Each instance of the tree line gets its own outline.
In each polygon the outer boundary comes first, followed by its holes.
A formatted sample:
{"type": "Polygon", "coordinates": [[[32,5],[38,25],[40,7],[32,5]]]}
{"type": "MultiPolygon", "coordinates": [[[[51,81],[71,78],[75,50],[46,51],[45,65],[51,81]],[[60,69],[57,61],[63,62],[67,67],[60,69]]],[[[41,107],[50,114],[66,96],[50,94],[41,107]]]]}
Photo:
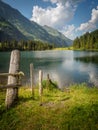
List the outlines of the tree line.
{"type": "Polygon", "coordinates": [[[14,49],[18,49],[24,51],[29,50],[27,51],[34,50],[32,51],[39,50],[50,50],[54,48],[54,43],[53,45],[48,43],[46,43],[39,41],[31,41],[33,40],[26,41],[22,40],[20,41],[12,40],[10,41],[4,41],[0,42],[0,51],[9,51],[14,49]]]}
{"type": "Polygon", "coordinates": [[[90,33],[88,32],[81,36],[76,38],[73,42],[73,48],[76,49],[88,49],[93,50],[94,49],[98,49],[98,29],[90,33]]]}

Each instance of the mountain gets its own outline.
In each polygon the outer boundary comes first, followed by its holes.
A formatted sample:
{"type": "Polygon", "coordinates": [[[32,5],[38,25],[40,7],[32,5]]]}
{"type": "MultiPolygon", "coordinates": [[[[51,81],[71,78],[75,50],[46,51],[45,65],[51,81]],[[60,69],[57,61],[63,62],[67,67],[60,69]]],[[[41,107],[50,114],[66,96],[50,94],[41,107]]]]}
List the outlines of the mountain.
{"type": "Polygon", "coordinates": [[[95,30],[89,33],[90,32],[87,32],[83,35],[79,37],[78,37],[73,41],[73,45],[74,49],[83,49],[90,50],[97,49],[98,51],[98,29],[96,30],[95,30]]]}
{"type": "Polygon", "coordinates": [[[10,23],[4,19],[5,18],[0,17],[0,41],[3,41],[8,40],[8,41],[16,39],[19,40],[23,39],[26,40],[28,39],[16,28],[10,23]]]}
{"type": "MultiPolygon", "coordinates": [[[[72,45],[72,40],[69,39],[62,34],[62,33],[55,29],[46,25],[43,26],[43,27],[49,34],[53,36],[59,40],[61,40],[61,43],[63,43],[66,41],[67,45],[70,45],[68,46],[72,45]]],[[[64,44],[62,44],[62,45],[63,45],[64,44]]]]}
{"type": "MultiPolygon", "coordinates": [[[[61,33],[59,36],[55,36],[52,34],[45,28],[32,21],[29,20],[25,17],[17,10],[13,8],[7,4],[1,1],[0,2],[0,17],[4,18],[4,20],[10,24],[10,28],[12,24],[12,29],[13,27],[15,32],[15,29],[20,32],[18,33],[21,35],[21,39],[36,40],[45,41],[43,42],[53,43],[58,46],[69,46],[70,44],[70,42],[66,41],[66,37],[65,39],[61,37],[61,33]]],[[[16,37],[16,40],[18,36],[15,36],[14,35],[14,31],[12,36],[9,36],[9,34],[9,33],[6,34],[6,29],[5,32],[3,29],[3,34],[5,34],[7,35],[13,39],[15,37],[16,37]]],[[[1,29],[1,24],[0,27],[1,29]]],[[[2,31],[1,32],[2,34],[2,31]]],[[[15,34],[16,35],[16,32],[15,34]]]]}

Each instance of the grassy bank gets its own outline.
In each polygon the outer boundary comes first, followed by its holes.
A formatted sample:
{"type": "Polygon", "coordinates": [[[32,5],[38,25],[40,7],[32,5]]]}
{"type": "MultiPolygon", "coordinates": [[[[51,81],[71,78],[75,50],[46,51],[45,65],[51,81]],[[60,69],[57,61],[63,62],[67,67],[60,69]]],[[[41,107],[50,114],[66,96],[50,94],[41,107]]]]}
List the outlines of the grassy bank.
{"type": "Polygon", "coordinates": [[[30,89],[26,88],[21,88],[19,91],[19,100],[17,104],[12,108],[8,111],[4,110],[4,102],[5,92],[0,92],[0,130],[98,130],[98,89],[96,88],[87,88],[85,84],[84,86],[83,84],[81,85],[75,85],[70,88],[70,90],[64,90],[64,92],[61,91],[56,89],[50,90],[44,89],[44,92],[42,100],[42,105],[40,105],[40,100],[38,94],[38,89],[35,90],[35,99],[33,100],[32,98],[30,89]]]}
{"type": "Polygon", "coordinates": [[[58,47],[60,48],[55,48],[52,50],[73,50],[73,47],[61,47],[63,48],[58,47]]]}
{"type": "Polygon", "coordinates": [[[52,50],[59,50],[57,51],[62,50],[67,50],[80,51],[91,51],[98,52],[98,49],[89,49],[81,48],[77,49],[73,47],[63,47],[61,48],[55,48],[52,50]]]}

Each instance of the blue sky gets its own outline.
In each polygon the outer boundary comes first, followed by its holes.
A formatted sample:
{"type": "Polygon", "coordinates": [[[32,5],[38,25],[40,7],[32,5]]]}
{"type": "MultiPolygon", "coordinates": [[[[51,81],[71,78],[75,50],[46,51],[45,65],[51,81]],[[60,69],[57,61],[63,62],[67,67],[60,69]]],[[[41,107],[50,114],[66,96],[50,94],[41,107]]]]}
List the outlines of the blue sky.
{"type": "Polygon", "coordinates": [[[98,29],[98,0],[1,0],[10,5],[14,8],[18,9],[23,15],[29,19],[34,21],[43,26],[43,25],[47,25],[57,29],[70,39],[74,39],[74,38],[83,34],[88,31],[88,32],[98,29]]]}

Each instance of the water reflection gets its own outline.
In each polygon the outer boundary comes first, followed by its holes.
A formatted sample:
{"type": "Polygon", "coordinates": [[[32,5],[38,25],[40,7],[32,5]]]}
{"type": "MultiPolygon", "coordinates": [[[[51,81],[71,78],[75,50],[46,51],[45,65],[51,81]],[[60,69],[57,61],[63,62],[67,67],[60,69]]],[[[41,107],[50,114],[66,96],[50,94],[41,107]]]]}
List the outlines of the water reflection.
{"type": "Polygon", "coordinates": [[[88,64],[89,63],[98,64],[98,55],[94,55],[92,56],[87,56],[79,57],[75,57],[76,62],[77,61],[80,61],[88,64]]]}
{"type": "Polygon", "coordinates": [[[89,77],[88,82],[89,84],[93,85],[98,86],[98,55],[94,55],[90,56],[78,57],[75,57],[75,60],[81,62],[85,63],[84,64],[84,67],[80,67],[80,71],[85,72],[87,72],[89,77]]]}
{"type": "MultiPolygon", "coordinates": [[[[24,72],[26,76],[26,79],[24,83],[29,83],[30,80],[29,75],[29,69],[30,63],[32,63],[34,64],[34,68],[35,82],[39,81],[38,80],[38,71],[41,69],[43,71],[45,80],[47,78],[47,74],[49,74],[51,79],[54,80],[58,82],[59,87],[64,87],[74,83],[81,83],[85,82],[89,85],[98,85],[98,80],[97,82],[98,76],[98,52],[93,52],[75,51],[37,51],[33,52],[21,52],[21,65],[20,70],[24,72]]],[[[7,72],[8,69],[9,59],[10,56],[9,53],[4,53],[3,51],[2,55],[0,52],[0,72],[7,72]],[[5,62],[6,64],[6,65],[4,64],[5,62]]]]}

